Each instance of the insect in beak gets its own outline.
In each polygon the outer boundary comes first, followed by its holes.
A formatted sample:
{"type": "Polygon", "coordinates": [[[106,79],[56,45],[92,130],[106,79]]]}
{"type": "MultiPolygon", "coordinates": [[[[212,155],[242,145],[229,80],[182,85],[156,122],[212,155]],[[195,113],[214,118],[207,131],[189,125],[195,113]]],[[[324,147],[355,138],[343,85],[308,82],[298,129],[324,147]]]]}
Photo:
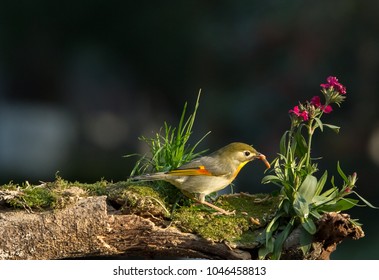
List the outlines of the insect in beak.
{"type": "Polygon", "coordinates": [[[266,156],[262,154],[258,154],[257,158],[263,161],[264,164],[266,165],[267,169],[271,167],[269,162],[267,161],[266,156]]]}

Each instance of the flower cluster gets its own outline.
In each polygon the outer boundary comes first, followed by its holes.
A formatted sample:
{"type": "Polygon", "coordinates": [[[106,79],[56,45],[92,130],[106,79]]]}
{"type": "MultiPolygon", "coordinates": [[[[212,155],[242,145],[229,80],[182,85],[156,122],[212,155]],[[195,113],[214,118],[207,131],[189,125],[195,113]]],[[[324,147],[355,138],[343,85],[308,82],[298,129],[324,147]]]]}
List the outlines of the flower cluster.
{"type": "Polygon", "coordinates": [[[320,85],[321,89],[325,99],[325,103],[322,105],[320,96],[313,96],[311,100],[304,103],[304,104],[300,103],[288,112],[294,117],[296,122],[298,123],[303,121],[307,121],[316,117],[320,117],[324,113],[328,114],[333,111],[331,104],[335,103],[339,106],[340,103],[345,99],[346,89],[341,83],[339,83],[337,78],[330,75],[327,79],[327,83],[320,85]]]}
{"type": "Polygon", "coordinates": [[[329,113],[333,110],[331,106],[332,105],[323,105],[321,104],[321,100],[319,96],[315,96],[311,99],[310,104],[312,105],[316,108],[318,108],[322,110],[323,112],[328,114],[329,113]]]}
{"type": "Polygon", "coordinates": [[[327,78],[327,82],[328,83],[319,85],[326,90],[331,89],[338,92],[342,95],[346,94],[346,87],[339,83],[337,78],[332,76],[330,76],[327,78]]]}
{"type": "Polygon", "coordinates": [[[307,121],[309,118],[309,114],[307,110],[305,109],[300,109],[299,106],[295,106],[293,109],[289,110],[289,113],[293,113],[296,116],[304,121],[307,121]]]}

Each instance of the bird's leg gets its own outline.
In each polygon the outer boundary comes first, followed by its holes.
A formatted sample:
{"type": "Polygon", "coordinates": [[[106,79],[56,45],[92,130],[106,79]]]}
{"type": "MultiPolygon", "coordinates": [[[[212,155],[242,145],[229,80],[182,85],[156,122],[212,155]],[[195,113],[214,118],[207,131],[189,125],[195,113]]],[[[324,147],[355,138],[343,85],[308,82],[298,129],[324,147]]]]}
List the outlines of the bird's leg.
{"type": "Polygon", "coordinates": [[[213,214],[216,214],[214,215],[220,214],[229,215],[233,215],[235,214],[235,210],[233,211],[228,211],[214,205],[206,201],[205,200],[205,195],[203,194],[199,194],[199,198],[197,199],[195,196],[191,195],[191,198],[200,203],[207,206],[212,208],[219,212],[213,214]]]}

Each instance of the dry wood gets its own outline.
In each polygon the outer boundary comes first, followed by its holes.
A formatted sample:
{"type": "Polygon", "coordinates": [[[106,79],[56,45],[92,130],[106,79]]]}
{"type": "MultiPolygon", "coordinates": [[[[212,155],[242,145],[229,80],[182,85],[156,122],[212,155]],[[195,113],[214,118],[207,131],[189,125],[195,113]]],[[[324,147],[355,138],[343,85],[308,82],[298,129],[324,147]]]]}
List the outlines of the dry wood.
{"type": "MultiPolygon", "coordinates": [[[[24,210],[14,210],[4,209],[0,210],[0,259],[53,259],[96,258],[186,258],[227,259],[251,259],[257,257],[257,251],[240,248],[232,248],[223,242],[214,242],[190,233],[182,232],[161,218],[144,216],[133,214],[122,214],[108,205],[106,196],[80,198],[63,209],[49,211],[30,213],[24,210]]],[[[313,251],[305,258],[318,259],[327,259],[341,241],[348,236],[357,239],[364,236],[362,230],[358,227],[352,227],[347,214],[330,213],[322,218],[319,222],[319,230],[313,244],[313,251]]],[[[295,230],[286,243],[285,257],[290,259],[297,258],[302,258],[297,249],[299,242],[295,230]]]]}

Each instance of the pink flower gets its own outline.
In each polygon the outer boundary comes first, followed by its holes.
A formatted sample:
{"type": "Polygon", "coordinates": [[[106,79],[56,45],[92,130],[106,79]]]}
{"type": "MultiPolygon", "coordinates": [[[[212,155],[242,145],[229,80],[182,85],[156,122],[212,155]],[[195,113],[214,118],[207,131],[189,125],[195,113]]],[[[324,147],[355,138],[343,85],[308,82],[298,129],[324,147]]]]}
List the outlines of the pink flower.
{"type": "Polygon", "coordinates": [[[289,113],[292,113],[301,118],[305,121],[307,121],[309,119],[308,112],[306,110],[300,111],[299,106],[295,106],[293,109],[289,110],[289,113]]]}
{"type": "Polygon", "coordinates": [[[346,94],[346,87],[339,83],[337,78],[332,76],[329,76],[327,79],[327,83],[325,84],[320,84],[321,87],[325,89],[327,89],[331,88],[337,91],[342,95],[346,94]]]}
{"type": "Polygon", "coordinates": [[[317,108],[321,107],[321,103],[320,98],[319,96],[315,96],[311,99],[310,103],[316,107],[317,108]]]}
{"type": "Polygon", "coordinates": [[[327,114],[333,111],[332,107],[329,105],[323,105],[322,106],[321,101],[319,96],[315,96],[311,99],[310,104],[311,104],[315,106],[316,108],[320,108],[323,112],[327,114]]]}
{"type": "Polygon", "coordinates": [[[333,111],[332,106],[328,105],[325,106],[325,104],[322,109],[324,113],[328,114],[329,113],[333,111]]]}

